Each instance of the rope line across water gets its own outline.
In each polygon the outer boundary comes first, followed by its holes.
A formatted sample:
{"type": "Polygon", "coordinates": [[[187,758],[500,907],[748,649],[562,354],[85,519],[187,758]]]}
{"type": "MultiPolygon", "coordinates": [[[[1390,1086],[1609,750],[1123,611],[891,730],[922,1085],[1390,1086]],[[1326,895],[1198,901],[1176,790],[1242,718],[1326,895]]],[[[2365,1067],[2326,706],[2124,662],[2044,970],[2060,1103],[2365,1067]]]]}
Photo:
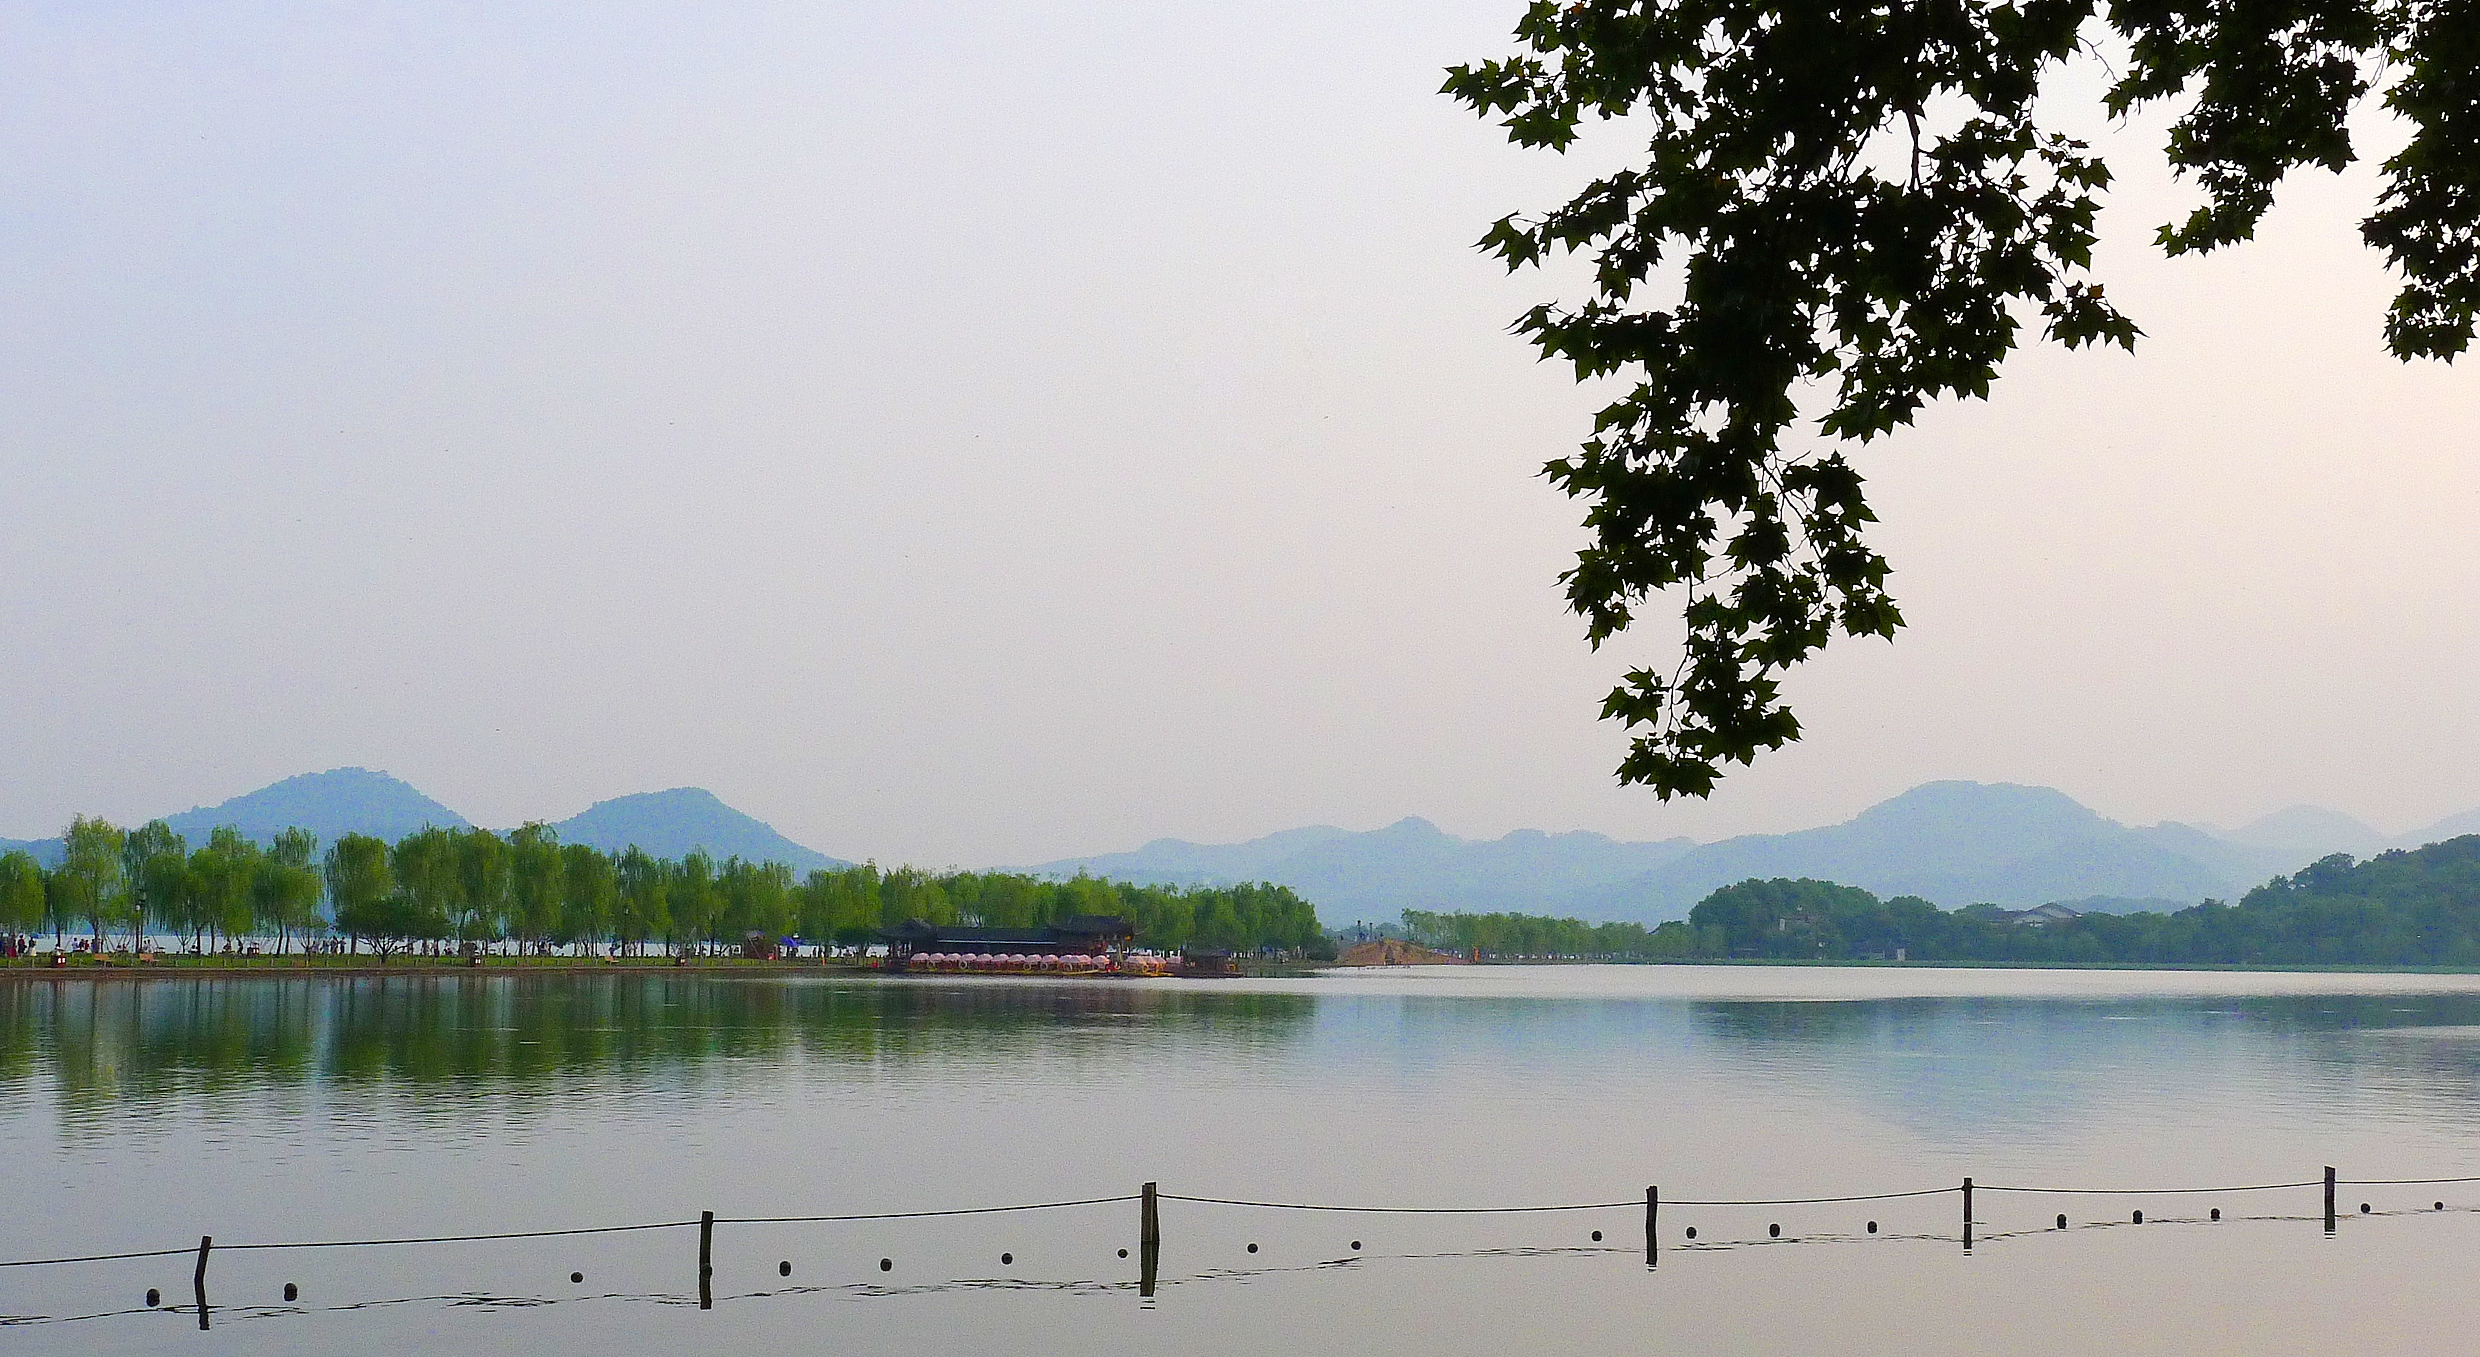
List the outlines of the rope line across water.
{"type": "MultiPolygon", "coordinates": [[[[1542,1213],[1640,1208],[1646,1205],[1641,1198],[1622,1201],[1530,1206],[1446,1207],[1358,1206],[1228,1199],[1162,1193],[1160,1199],[1249,1208],[1371,1214],[1465,1215],[1482,1214],[1542,1213]]],[[[1821,1197],[1777,1199],[1702,1199],[1664,1198],[1664,1206],[1753,1206],[1827,1204],[1910,1198],[1959,1193],[1960,1187],[1942,1187],[1909,1191],[1821,1197]]]]}
{"type": "Polygon", "coordinates": [[[1961,1187],[1951,1186],[1907,1191],[1824,1197],[1778,1199],[1665,1199],[1662,1205],[1699,1206],[1755,1206],[1827,1204],[1899,1199],[1958,1194],[1961,1187]]]}
{"type": "MultiPolygon", "coordinates": [[[[394,1246],[566,1237],[699,1227],[701,1220],[689,1219],[623,1225],[450,1235],[341,1240],[220,1243],[213,1246],[216,1252],[394,1246]]],[[[1110,1197],[992,1207],[838,1215],[726,1218],[716,1217],[716,1224],[798,1223],[905,1219],[1007,1213],[1139,1201],[1137,1194],[1110,1197]]],[[[192,1247],[91,1255],[0,1261],[0,1268],[10,1268],[192,1255],[198,1251],[192,1247]]]]}
{"type": "Polygon", "coordinates": [[[1242,1200],[1159,1193],[1160,1200],[1251,1208],[1365,1214],[1408,1214],[1439,1215],[1537,1213],[1616,1209],[1643,1206],[1642,1200],[1532,1206],[1467,1207],[1418,1207],[1358,1206],[1242,1200]]]}
{"type": "MultiPolygon", "coordinates": [[[[409,1245],[490,1241],[604,1234],[693,1227],[701,1224],[697,1219],[623,1225],[460,1235],[345,1240],[217,1244],[215,1251],[307,1249],[409,1245]]],[[[174,1250],[183,1253],[196,1250],[174,1250]]]]}
{"type": "Polygon", "coordinates": [[[771,1224],[848,1222],[979,1215],[1046,1210],[1095,1205],[1127,1203],[1140,1200],[1138,1193],[1116,1196],[996,1207],[962,1208],[905,1212],[753,1217],[716,1217],[715,1224],[771,1224]]]}
{"type": "Polygon", "coordinates": [[[2012,1186],[1988,1184],[1975,1184],[1976,1191],[2077,1195],[2131,1196],[2144,1195],[2218,1194],[2244,1192],[2282,1190],[2323,1186],[2322,1179],[2298,1182],[2220,1187],[2132,1189],[2104,1189],[2012,1186]]]}
{"type": "Polygon", "coordinates": [[[121,1260],[195,1254],[195,1247],[67,1257],[32,1259],[0,1262],[0,1268],[9,1268],[121,1260]]]}
{"type": "MultiPolygon", "coordinates": [[[[1244,1208],[1360,1214],[1439,1215],[1532,1214],[1631,1209],[1647,1204],[1640,1200],[1513,1206],[1442,1207],[1368,1206],[1250,1200],[1158,1192],[1158,1200],[1244,1208]]],[[[702,1224],[695,1219],[609,1226],[391,1238],[218,1244],[219,1252],[395,1246],[567,1237],[690,1228],[702,1224]]],[[[891,1212],[712,1218],[712,1223],[740,1225],[863,1222],[1002,1214],[1128,1203],[1142,1200],[1141,1193],[1002,1206],[891,1212]]],[[[1982,1192],[2116,1196],[2197,1195],[2301,1189],[2324,1185],[2322,1179],[2295,1182],[2196,1188],[2109,1189],[1974,1184],[1982,1192]]],[[[1904,1191],[1817,1197],[1762,1199],[1667,1199],[1661,1204],[1685,1207],[1725,1207],[1835,1204],[1951,1195],[1963,1189],[1953,1186],[1904,1191]]],[[[183,1256],[198,1250],[181,1248],[0,1261],[0,1269],[183,1256]]],[[[2336,1181],[2337,1186],[2400,1186],[2480,1183],[2480,1176],[2336,1181]]]]}

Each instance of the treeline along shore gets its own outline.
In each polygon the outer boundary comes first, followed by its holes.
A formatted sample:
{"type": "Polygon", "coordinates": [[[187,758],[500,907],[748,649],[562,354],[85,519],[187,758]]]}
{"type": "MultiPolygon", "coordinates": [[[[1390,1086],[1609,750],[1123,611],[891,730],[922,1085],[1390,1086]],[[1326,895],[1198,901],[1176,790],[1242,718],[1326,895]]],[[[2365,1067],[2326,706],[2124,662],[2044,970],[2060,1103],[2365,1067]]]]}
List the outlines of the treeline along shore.
{"type": "Polygon", "coordinates": [[[934,872],[867,865],[795,873],[783,864],[692,852],[676,859],[562,843],[553,829],[537,822],[503,835],[482,829],[425,828],[394,841],[348,833],[323,847],[305,831],[289,829],[264,846],[227,827],[194,847],[159,821],[126,831],[100,819],[77,817],[65,833],[61,863],[48,870],[23,850],[0,855],[0,933],[82,937],[96,953],[114,945],[142,951],[148,935],[171,936],[201,955],[264,947],[377,956],[466,944],[534,956],[706,955],[751,939],[795,938],[818,948],[861,945],[905,920],[1031,929],[1074,915],[1116,915],[1132,919],[1143,946],[1308,953],[1322,948],[1326,938],[1309,903],[1282,886],[1157,887],[1087,877],[1053,880],[1012,873],[934,872]]]}
{"type": "Polygon", "coordinates": [[[1654,927],[1508,914],[1406,912],[1407,935],[1424,946],[1484,957],[1638,960],[1918,961],[1952,963],[2441,967],[2480,968],[2480,834],[2357,860],[2338,854],[2255,888],[2235,904],[2211,901],[2170,913],[2085,914],[2056,917],[1983,905],[1948,911],[1915,896],[1882,899],[1863,889],[1808,879],[1751,880],[1720,888],[1694,907],[1688,919],[1654,927]]]}
{"type": "MultiPolygon", "coordinates": [[[[796,938],[813,949],[857,948],[905,921],[1031,929],[1078,915],[1119,915],[1134,921],[1140,946],[1270,952],[1298,959],[1332,959],[1332,943],[1309,902],[1282,885],[1160,887],[1096,878],[853,866],[794,873],[788,865],[692,852],[676,859],[563,842],[539,822],[508,833],[428,827],[393,841],[349,833],[326,845],[297,828],[261,844],[228,827],[193,846],[159,820],[130,831],[81,816],[65,832],[62,860],[49,870],[23,850],[0,854],[0,936],[78,937],[88,951],[139,950],[167,935],[196,955],[330,953],[379,961],[411,951],[487,950],[537,959],[715,955],[753,939],[796,938]]],[[[2360,860],[2338,854],[2253,889],[2235,904],[2212,901],[2170,913],[2079,914],[1977,905],[1950,911],[1911,895],[1882,899],[1864,889],[1809,879],[1748,880],[1713,891],[1683,919],[1654,926],[1512,914],[1405,911],[1404,931],[1413,942],[1462,956],[1501,960],[1772,961],[2480,968],[2480,834],[2360,860]]]]}

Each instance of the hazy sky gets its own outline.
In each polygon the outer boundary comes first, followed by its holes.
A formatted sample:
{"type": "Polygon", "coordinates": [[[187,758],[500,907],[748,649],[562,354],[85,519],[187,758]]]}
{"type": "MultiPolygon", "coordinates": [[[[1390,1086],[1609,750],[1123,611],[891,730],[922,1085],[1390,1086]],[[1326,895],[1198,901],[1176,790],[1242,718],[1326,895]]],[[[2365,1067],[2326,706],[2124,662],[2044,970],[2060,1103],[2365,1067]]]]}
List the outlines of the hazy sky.
{"type": "Polygon", "coordinates": [[[1931,777],[2051,783],[2118,818],[2236,820],[2310,800],[2401,830],[2480,804],[2480,372],[2381,356],[2385,272],[2354,231],[2374,177],[2303,177],[2257,243],[2208,261],[2159,261],[2148,234],[2187,200],[2156,169],[2159,121],[2101,134],[2122,176],[2101,273],[2150,336],[2135,356],[2024,352],[1985,404],[1948,405],[1863,456],[1910,626],[1894,644],[1846,642],[1791,685],[1810,737],[1730,779],[1711,803],[1666,806],[1610,781],[1622,736],[1594,719],[1599,694],[1624,666],[1668,654],[1660,626],[1594,657],[1556,592],[1578,513],[1535,474],[1581,435],[1594,400],[1503,329],[1554,281],[1504,275],[1469,246],[1496,215],[1561,199],[1588,166],[1521,151],[1435,93],[1444,64],[1504,52],[1518,1],[1163,3],[117,3],[0,4],[0,835],[53,833],[76,810],[136,820],[342,763],[390,769],[483,823],[562,817],[607,795],[694,783],[833,854],[973,865],[1418,813],[1472,836],[1526,826],[1700,838],[1821,823],[1931,777]]]}

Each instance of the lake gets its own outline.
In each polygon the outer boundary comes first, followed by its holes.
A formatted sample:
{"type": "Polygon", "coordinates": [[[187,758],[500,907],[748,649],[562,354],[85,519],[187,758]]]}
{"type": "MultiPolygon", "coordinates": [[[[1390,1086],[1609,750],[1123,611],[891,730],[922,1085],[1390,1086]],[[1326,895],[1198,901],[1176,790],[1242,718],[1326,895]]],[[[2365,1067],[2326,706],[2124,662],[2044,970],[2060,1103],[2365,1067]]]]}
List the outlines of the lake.
{"type": "Polygon", "coordinates": [[[2480,1176],[2480,977],[1835,968],[1425,967],[1284,981],[1106,982],[615,975],[0,982],[0,1254],[10,1259],[187,1247],[211,1233],[212,1331],[143,1297],[188,1306],[191,1255],[0,1270],[10,1352],[609,1354],[702,1351],[1014,1353],[2179,1353],[2459,1349],[2480,1233],[2480,1183],[2346,1187],[2339,1231],[2325,1236],[2319,1188],[2141,1198],[2119,1190],[2279,1183],[2480,1176]],[[695,1227],[454,1244],[233,1252],[235,1244],[532,1231],[688,1220],[906,1212],[1129,1196],[1150,1179],[1175,1196],[1403,1208],[1622,1203],[1594,1211],[1442,1215],[1298,1212],[1164,1200],[1157,1294],[1137,1294],[1138,1206],[1126,1201],[1019,1214],[715,1227],[712,1310],[697,1308],[695,1227]],[[1963,1250],[1956,1194],[1796,1206],[1675,1205],[1949,1188],[1976,1179],[1975,1248],[1963,1250]],[[1662,1188],[1658,1266],[1646,1267],[1642,1195],[1662,1188]],[[2105,1188],[2078,1197],[1989,1190],[1992,1186],[2105,1188]]]}

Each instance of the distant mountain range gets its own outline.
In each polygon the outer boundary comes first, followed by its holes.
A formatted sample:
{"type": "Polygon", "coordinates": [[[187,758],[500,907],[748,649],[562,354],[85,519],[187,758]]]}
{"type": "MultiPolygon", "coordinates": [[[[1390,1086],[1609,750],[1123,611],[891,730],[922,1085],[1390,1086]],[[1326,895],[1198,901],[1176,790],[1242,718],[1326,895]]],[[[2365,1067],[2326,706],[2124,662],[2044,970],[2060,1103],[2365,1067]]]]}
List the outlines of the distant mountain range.
{"type": "MultiPolygon", "coordinates": [[[[218,827],[230,825],[262,843],[289,826],[308,829],[326,843],[346,833],[365,833],[392,840],[428,826],[467,828],[471,822],[409,784],[386,773],[359,767],[295,776],[228,801],[163,817],[168,825],[195,845],[218,827]]],[[[718,860],[736,855],[746,860],[782,862],[799,870],[847,865],[840,860],[794,842],[764,823],[730,807],[705,789],[681,788],[610,798],[553,825],[563,843],[583,843],[615,853],[634,845],[660,857],[678,857],[700,847],[718,860]]],[[[60,839],[0,841],[0,851],[26,847],[48,865],[59,860],[60,839]]]]}
{"type": "Polygon", "coordinates": [[[1124,880],[1175,885],[1214,885],[1263,880],[1290,886],[1318,906],[1327,923],[1396,918],[1405,909],[1572,914],[1578,903],[1615,884],[1642,877],[1700,848],[1691,838],[1626,843],[1597,833],[1519,830],[1493,841],[1470,841],[1449,835],[1427,820],[1412,817],[1364,834],[1323,826],[1284,831],[1240,844],[1210,846],[1163,838],[1130,852],[1044,863],[1028,870],[1045,875],[1087,874],[1124,880]]]}
{"type": "MultiPolygon", "coordinates": [[[[1209,885],[1269,880],[1299,890],[1331,925],[1396,918],[1404,909],[1501,911],[1651,922],[1679,918],[1714,888],[1753,877],[1809,877],[1862,887],[1882,896],[1916,894],[1948,908],[1986,902],[2017,909],[2054,901],[2105,912],[2177,908],[2209,897],[2233,900],[2253,886],[2338,851],[2361,857],[2480,831],[2480,809],[2395,839],[2328,809],[2293,806],[2231,831],[2174,822],[2134,828],[2107,819],[2052,788],[1950,781],[1923,784],[1837,825],[1700,844],[1685,838],[1632,843],[1589,832],[1516,831],[1494,840],[1466,841],[1416,817],[1365,833],[1318,825],[1217,846],[1163,838],[1132,851],[1058,860],[1025,870],[1061,877],[1079,872],[1136,882],[1209,885]]],[[[346,768],[293,777],[227,802],[164,817],[194,843],[228,823],[263,841],[285,827],[301,826],[327,841],[351,831],[394,839],[425,825],[465,828],[468,819],[385,772],[346,768]]],[[[700,788],[613,797],[554,825],[562,841],[676,857],[698,847],[714,856],[783,862],[803,872],[842,861],[793,841],[700,788]]],[[[56,863],[60,840],[0,841],[56,863]]]]}
{"type": "Polygon", "coordinates": [[[1492,841],[1460,840],[1417,818],[1361,834],[1325,826],[1292,830],[1229,846],[1161,839],[1133,851],[1045,863],[1029,870],[1174,884],[1216,884],[1262,879],[1289,885],[1314,901],[1329,924],[1398,916],[1403,909],[1497,910],[1648,922],[1679,918],[1714,888],[1752,877],[1809,877],[1860,886],[1882,896],[1913,894],[1948,908],[1984,902],[2019,908],[2055,901],[2104,912],[2176,908],[2208,898],[2233,899],[2255,885],[2337,851],[2362,855],[2480,831],[2479,810],[2394,841],[2352,818],[2313,807],[2293,807],[2229,832],[2174,822],[2137,828],[2111,821],[2052,788],[1952,781],[1926,784],[1870,808],[1846,823],[1784,834],[1743,836],[1701,846],[1685,839],[1630,843],[1594,834],[1520,831],[1492,841]]]}

